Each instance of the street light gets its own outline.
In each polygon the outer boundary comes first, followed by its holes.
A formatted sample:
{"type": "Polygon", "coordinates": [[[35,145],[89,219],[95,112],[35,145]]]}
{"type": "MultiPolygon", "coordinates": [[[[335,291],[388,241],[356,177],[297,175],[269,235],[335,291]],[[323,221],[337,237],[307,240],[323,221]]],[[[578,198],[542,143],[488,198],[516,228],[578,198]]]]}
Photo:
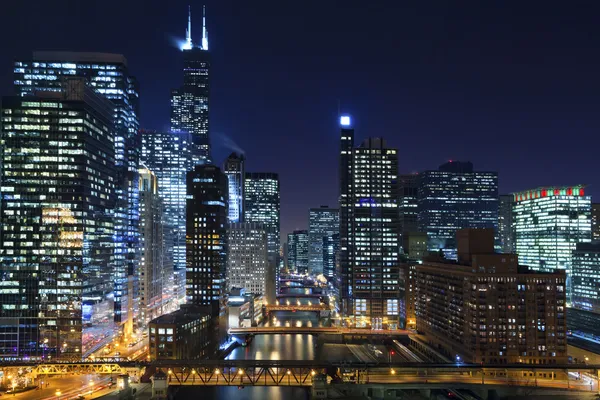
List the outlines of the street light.
{"type": "Polygon", "coordinates": [[[456,360],[457,364],[460,364],[461,358],[459,355],[456,355],[456,360]]]}

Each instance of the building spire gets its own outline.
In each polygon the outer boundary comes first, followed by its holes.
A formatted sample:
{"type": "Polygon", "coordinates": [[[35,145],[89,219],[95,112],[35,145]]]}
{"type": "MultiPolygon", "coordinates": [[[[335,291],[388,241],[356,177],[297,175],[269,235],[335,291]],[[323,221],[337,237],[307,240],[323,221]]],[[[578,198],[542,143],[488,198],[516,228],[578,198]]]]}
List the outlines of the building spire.
{"type": "Polygon", "coordinates": [[[208,41],[206,25],[206,20],[205,5],[203,5],[203,26],[202,43],[202,47],[204,51],[208,50],[208,41]]]}
{"type": "Polygon", "coordinates": [[[188,23],[186,31],[186,42],[184,46],[184,49],[190,50],[193,46],[191,34],[191,6],[192,5],[188,6],[188,23]]]}

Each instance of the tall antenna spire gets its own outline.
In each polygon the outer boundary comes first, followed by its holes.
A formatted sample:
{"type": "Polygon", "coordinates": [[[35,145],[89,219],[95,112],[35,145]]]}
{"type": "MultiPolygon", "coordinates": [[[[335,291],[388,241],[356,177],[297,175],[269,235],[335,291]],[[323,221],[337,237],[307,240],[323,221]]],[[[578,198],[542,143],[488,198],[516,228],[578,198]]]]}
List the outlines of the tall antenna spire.
{"type": "Polygon", "coordinates": [[[191,35],[191,4],[188,9],[188,25],[186,31],[186,42],[183,47],[184,49],[188,50],[192,49],[193,45],[191,35]]]}
{"type": "Polygon", "coordinates": [[[203,50],[208,50],[208,41],[206,25],[206,20],[205,5],[203,5],[203,27],[202,42],[202,46],[203,50]]]}

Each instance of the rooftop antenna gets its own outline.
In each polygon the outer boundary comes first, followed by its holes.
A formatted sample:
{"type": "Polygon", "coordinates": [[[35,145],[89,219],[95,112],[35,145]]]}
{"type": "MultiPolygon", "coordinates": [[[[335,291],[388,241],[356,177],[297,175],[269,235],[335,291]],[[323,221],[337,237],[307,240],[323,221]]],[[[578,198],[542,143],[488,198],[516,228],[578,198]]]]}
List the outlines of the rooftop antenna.
{"type": "Polygon", "coordinates": [[[184,49],[188,50],[192,49],[193,45],[191,35],[191,5],[189,5],[188,8],[188,25],[186,31],[186,42],[184,46],[184,49]]]}
{"type": "Polygon", "coordinates": [[[203,27],[202,42],[202,46],[203,50],[208,50],[208,41],[206,25],[206,18],[205,5],[203,5],[203,27]]]}

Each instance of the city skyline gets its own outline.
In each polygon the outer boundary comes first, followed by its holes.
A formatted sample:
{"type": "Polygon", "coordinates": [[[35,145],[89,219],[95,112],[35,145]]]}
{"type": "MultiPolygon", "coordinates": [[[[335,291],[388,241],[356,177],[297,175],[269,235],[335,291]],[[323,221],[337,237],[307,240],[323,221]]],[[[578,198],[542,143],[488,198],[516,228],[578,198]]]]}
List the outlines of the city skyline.
{"type": "MultiPolygon", "coordinates": [[[[530,18],[538,12],[532,5],[473,6],[467,10],[440,7],[429,10],[423,6],[381,5],[368,8],[350,0],[345,8],[311,3],[300,9],[267,1],[258,5],[239,4],[236,13],[215,2],[192,2],[193,42],[200,45],[202,5],[206,4],[213,70],[212,86],[220,88],[211,97],[211,126],[214,161],[218,166],[231,151],[231,147],[241,147],[248,155],[248,170],[279,172],[282,183],[282,234],[307,227],[306,209],[324,204],[334,207],[337,202],[336,162],[327,156],[337,151],[337,110],[352,113],[360,138],[381,135],[399,151],[400,174],[428,170],[450,159],[471,161],[481,169],[499,172],[499,191],[503,194],[541,186],[569,184],[574,181],[593,183],[593,176],[585,161],[593,157],[592,146],[583,146],[577,161],[558,169],[553,167],[561,155],[560,137],[567,134],[574,140],[586,140],[599,128],[592,111],[598,82],[593,73],[600,61],[593,50],[599,42],[592,18],[599,6],[588,4],[577,9],[546,9],[546,18],[530,18]],[[376,56],[385,62],[350,63],[354,47],[362,49],[366,60],[376,56]],[[270,147],[292,147],[299,150],[286,155],[268,152],[270,147]],[[366,73],[369,79],[348,85],[356,72],[366,73]],[[306,183],[300,177],[304,168],[318,179],[306,183]],[[297,67],[295,60],[301,53],[306,59],[306,67],[297,67]],[[252,55],[253,62],[242,70],[238,63],[252,55]],[[305,20],[315,28],[310,31],[300,29],[305,20]],[[313,93],[313,83],[330,82],[313,93]],[[279,57],[267,53],[271,48],[281,49],[279,57]],[[296,93],[279,103],[283,92],[296,93]],[[250,100],[260,86],[258,101],[250,100]],[[509,145],[516,137],[521,141],[519,146],[509,145]],[[298,81],[306,81],[306,88],[293,84],[298,81]],[[312,163],[302,158],[310,151],[312,163]],[[273,112],[256,112],[256,106],[273,112]],[[396,15],[398,24],[385,14],[396,15]],[[244,40],[247,32],[256,40],[244,40]],[[307,190],[309,184],[318,190],[307,190]],[[493,139],[494,147],[486,147],[493,139]],[[293,186],[285,182],[300,182],[293,186]]],[[[8,4],[5,16],[27,13],[30,23],[45,32],[15,25],[10,19],[0,24],[3,34],[17,39],[8,42],[0,60],[0,92],[12,94],[12,61],[28,57],[33,50],[104,51],[125,54],[141,85],[141,127],[166,131],[169,125],[169,92],[181,84],[182,53],[171,44],[171,37],[184,38],[187,20],[188,2],[175,2],[166,8],[162,2],[150,1],[142,9],[137,1],[122,5],[126,9],[122,16],[113,16],[109,8],[93,10],[99,22],[110,16],[117,19],[110,29],[93,29],[96,22],[69,19],[69,9],[61,4],[43,5],[27,11],[22,4],[8,4]],[[124,22],[127,11],[140,13],[143,24],[124,22]],[[53,15],[53,23],[66,27],[59,31],[47,29],[46,15],[53,15]]],[[[75,11],[84,14],[91,12],[91,6],[81,4],[75,11]]],[[[590,184],[589,193],[596,198],[600,189],[590,184]]]]}

